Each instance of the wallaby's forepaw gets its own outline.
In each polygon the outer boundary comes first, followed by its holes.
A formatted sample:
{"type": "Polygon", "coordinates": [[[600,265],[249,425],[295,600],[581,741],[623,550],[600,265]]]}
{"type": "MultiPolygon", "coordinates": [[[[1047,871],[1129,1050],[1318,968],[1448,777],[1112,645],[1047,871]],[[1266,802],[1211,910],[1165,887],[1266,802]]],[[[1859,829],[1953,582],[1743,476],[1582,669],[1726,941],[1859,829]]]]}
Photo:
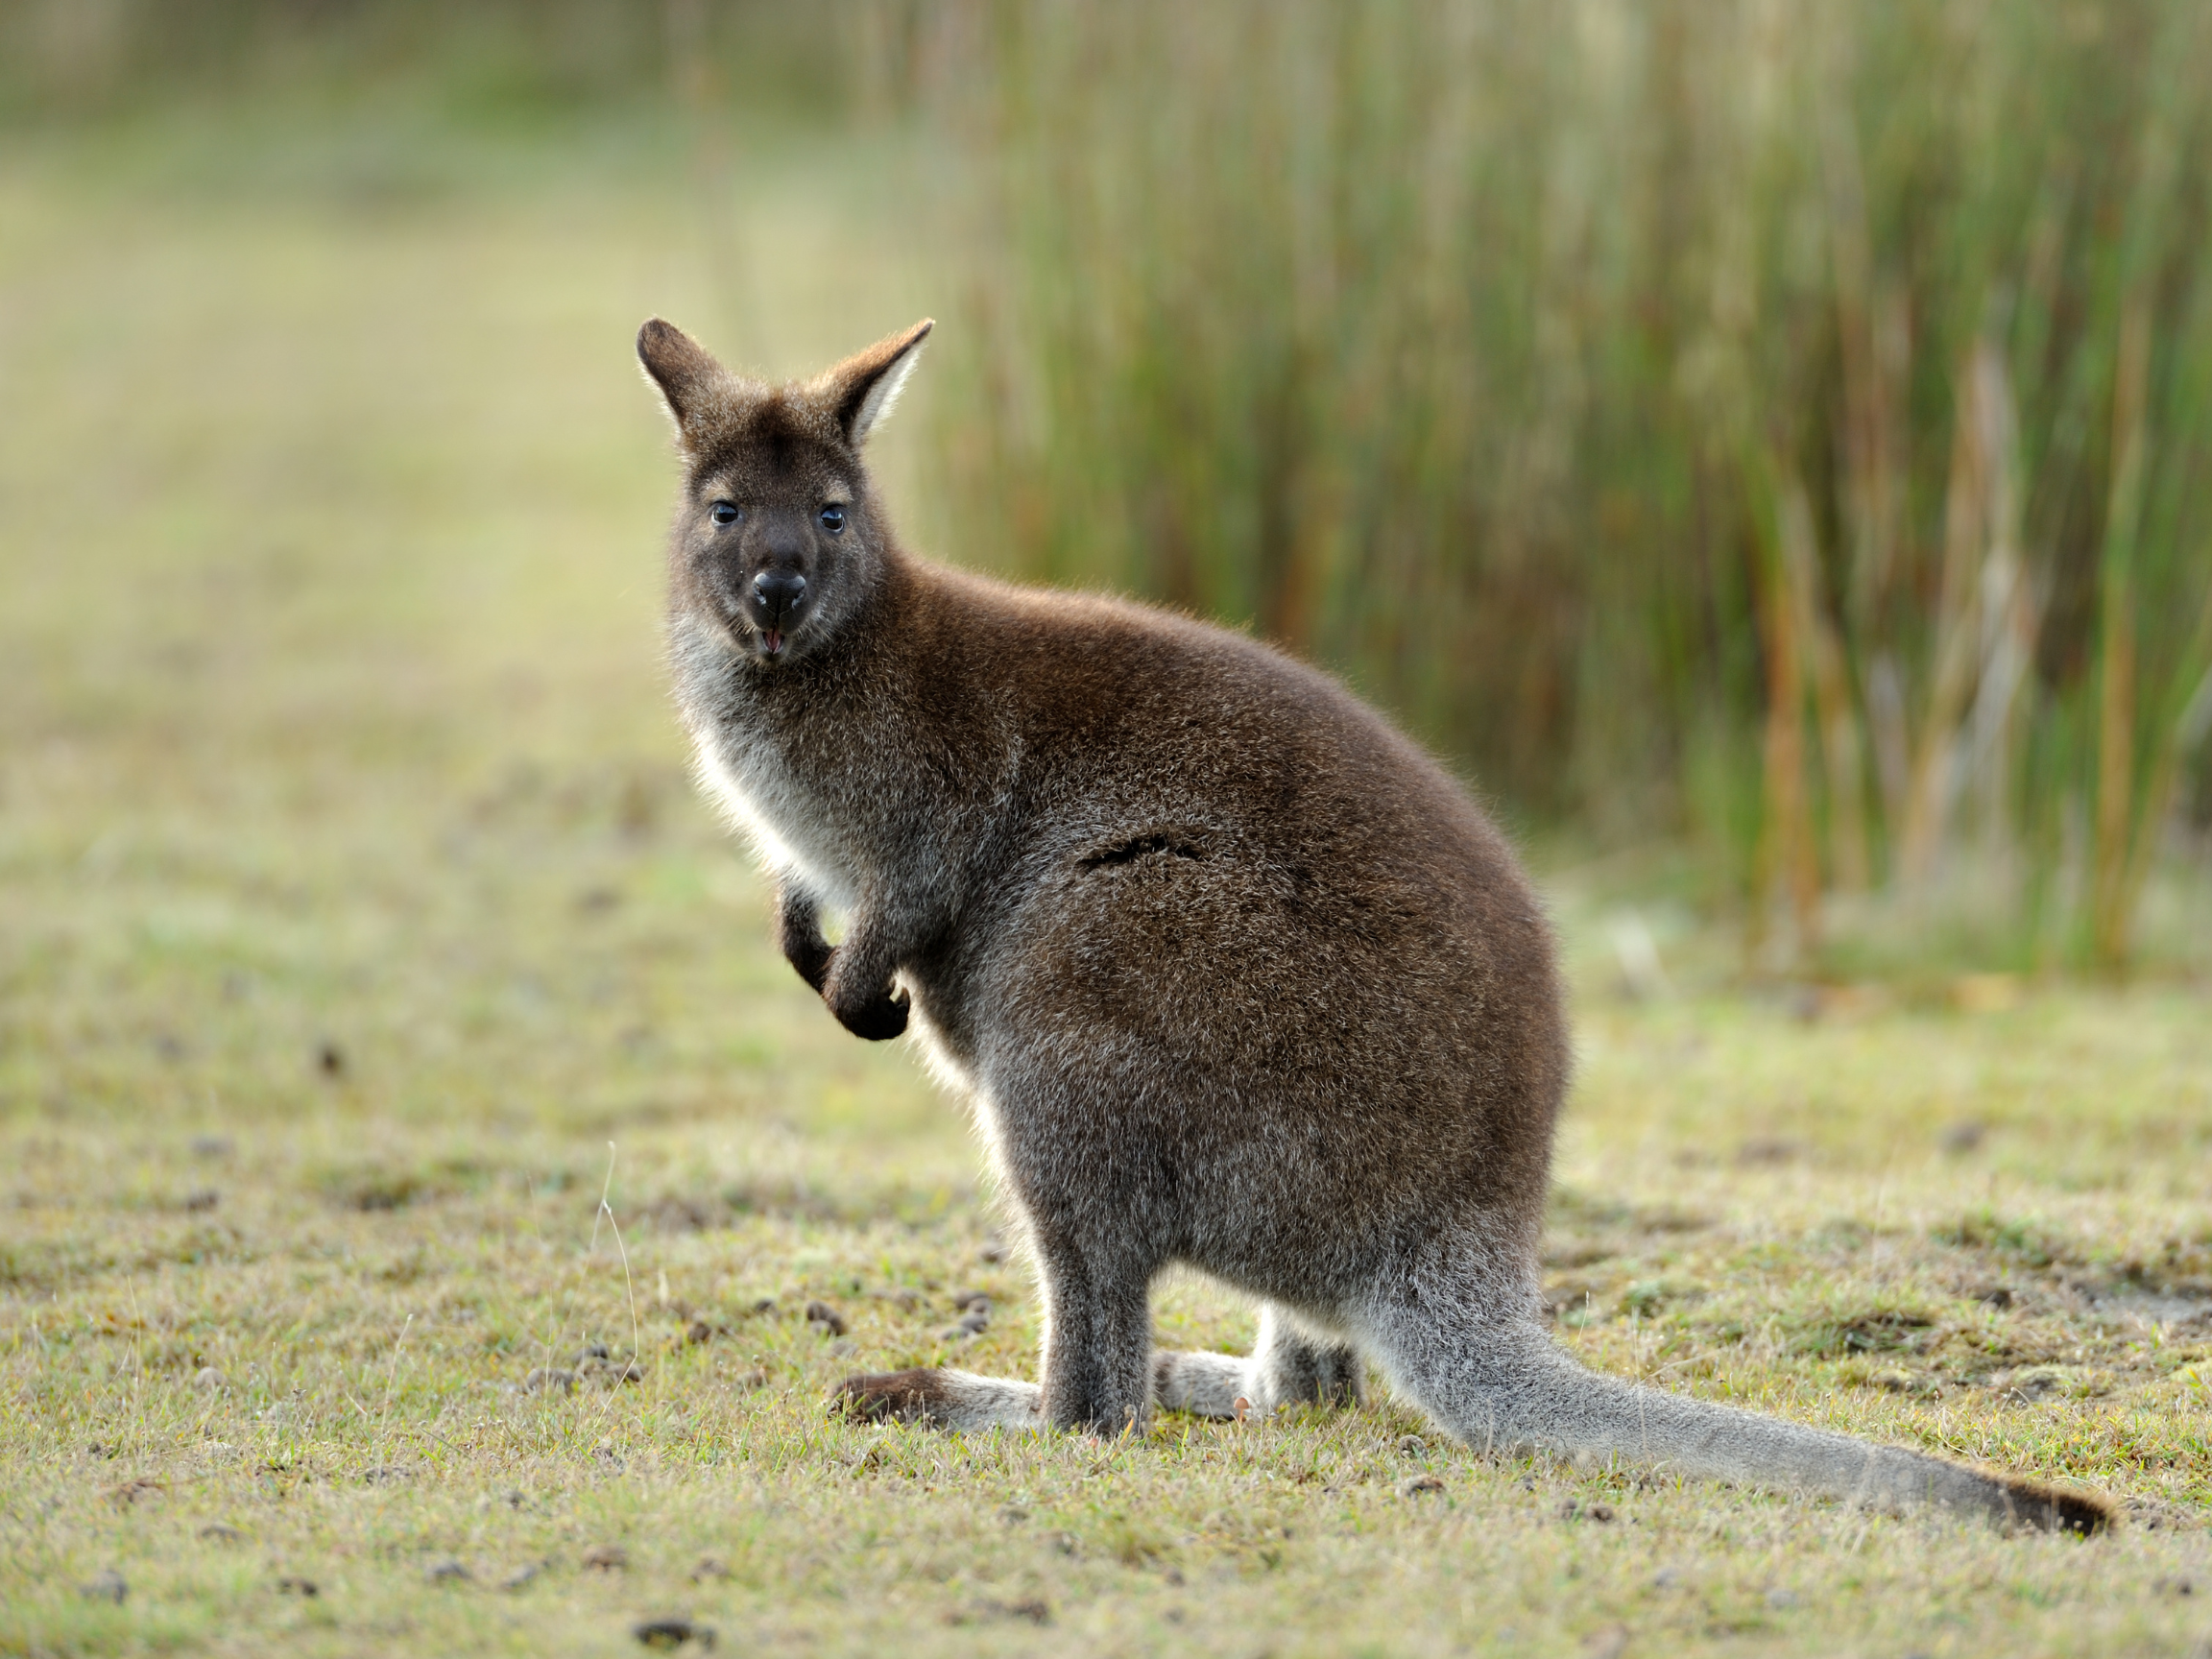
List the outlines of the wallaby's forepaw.
{"type": "Polygon", "coordinates": [[[871,1041],[882,1041],[898,1037],[906,1029],[910,1006],[906,993],[878,992],[871,1000],[854,1005],[844,1004],[832,995],[828,998],[831,1011],[853,1035],[871,1041]]]}
{"type": "Polygon", "coordinates": [[[846,1379],[830,1401],[830,1411],[865,1421],[894,1421],[949,1422],[950,1402],[941,1372],[934,1368],[917,1368],[893,1373],[858,1374],[846,1379]]]}

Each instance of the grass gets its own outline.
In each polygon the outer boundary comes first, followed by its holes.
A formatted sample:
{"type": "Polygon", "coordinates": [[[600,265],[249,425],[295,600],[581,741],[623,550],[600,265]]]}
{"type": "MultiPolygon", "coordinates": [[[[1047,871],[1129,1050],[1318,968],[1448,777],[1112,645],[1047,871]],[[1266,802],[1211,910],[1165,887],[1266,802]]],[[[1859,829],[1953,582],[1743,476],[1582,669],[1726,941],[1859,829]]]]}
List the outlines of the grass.
{"type": "MultiPolygon", "coordinates": [[[[680,138],[644,121],[517,141],[464,133],[393,151],[390,116],[267,135],[185,115],[12,147],[0,173],[0,1653],[632,1651],[639,1621],[683,1615],[735,1651],[2173,1653],[2206,1636],[2212,1470],[2212,1031],[2200,985],[2096,991],[2009,980],[1746,1001],[1702,962],[1731,948],[1656,927],[1674,992],[1626,1001],[1594,879],[1551,883],[1576,980],[1582,1072],[1563,1139],[1548,1270],[1564,1339],[1593,1362],[1794,1416],[2097,1485],[2130,1506],[2126,1528],[2087,1545],[1456,1449],[1394,1405],[1237,1427],[1166,1418],[1137,1440],[955,1439],[829,1420],[822,1401],[846,1370],[935,1359],[1025,1375],[1038,1333],[1025,1274],[991,1251],[991,1214],[960,1117],[903,1052],[848,1041],[768,950],[764,893],[687,792],[657,670],[654,624],[665,441],[625,356],[637,318],[659,307],[713,334],[732,246],[747,260],[763,359],[790,369],[931,307],[881,208],[889,153],[848,139],[813,155],[738,148],[727,240],[706,236],[680,138]],[[983,1335],[944,1337],[969,1287],[994,1301],[983,1335]]],[[[1167,1341],[1239,1345],[1248,1310],[1194,1282],[1163,1295],[1167,1341]]],[[[919,398],[883,438],[892,488],[926,521],[919,398]]]]}

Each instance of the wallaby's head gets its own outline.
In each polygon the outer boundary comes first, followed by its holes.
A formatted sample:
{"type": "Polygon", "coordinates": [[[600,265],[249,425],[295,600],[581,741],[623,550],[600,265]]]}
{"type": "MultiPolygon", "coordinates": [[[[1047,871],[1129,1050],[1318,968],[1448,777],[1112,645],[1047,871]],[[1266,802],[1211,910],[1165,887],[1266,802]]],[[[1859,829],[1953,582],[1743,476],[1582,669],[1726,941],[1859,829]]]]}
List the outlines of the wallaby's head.
{"type": "Polygon", "coordinates": [[[655,318],[642,325],[637,338],[638,359],[660,390],[677,428],[686,470],[672,547],[673,601],[678,610],[726,637],[739,652],[763,664],[787,661],[819,647],[875,587],[890,536],[863,469],[861,450],[872,429],[892,407],[932,325],[927,320],[879,342],[807,381],[775,387],[730,371],[682,330],[655,318]]]}

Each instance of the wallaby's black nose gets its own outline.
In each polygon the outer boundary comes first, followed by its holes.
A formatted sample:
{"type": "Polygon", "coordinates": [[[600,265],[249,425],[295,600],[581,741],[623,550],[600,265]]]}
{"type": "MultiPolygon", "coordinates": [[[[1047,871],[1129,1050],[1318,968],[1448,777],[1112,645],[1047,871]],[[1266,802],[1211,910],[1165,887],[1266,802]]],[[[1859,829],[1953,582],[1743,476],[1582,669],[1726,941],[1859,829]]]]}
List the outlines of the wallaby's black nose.
{"type": "Polygon", "coordinates": [[[778,627],[797,611],[804,598],[806,586],[805,579],[795,571],[783,569],[761,570],[753,580],[756,599],[769,628],[778,627]]]}

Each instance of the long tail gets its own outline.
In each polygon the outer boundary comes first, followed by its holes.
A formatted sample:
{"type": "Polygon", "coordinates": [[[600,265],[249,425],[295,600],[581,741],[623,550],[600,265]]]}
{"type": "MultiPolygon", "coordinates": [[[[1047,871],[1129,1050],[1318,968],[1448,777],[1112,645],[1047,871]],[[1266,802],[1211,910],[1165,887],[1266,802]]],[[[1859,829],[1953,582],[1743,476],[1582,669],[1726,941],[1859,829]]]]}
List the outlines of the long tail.
{"type": "Polygon", "coordinates": [[[1563,1455],[1619,1455],[1689,1474],[1774,1489],[1802,1490],[1887,1508],[1936,1505],[2050,1530],[2096,1533],[2112,1525],[2114,1509],[2101,1498],[1663,1391],[1587,1369],[1533,1329],[1522,1338],[1488,1348],[1475,1368],[1416,1366],[1405,1380],[1415,1398],[1469,1444],[1539,1449],[1563,1455]]]}

